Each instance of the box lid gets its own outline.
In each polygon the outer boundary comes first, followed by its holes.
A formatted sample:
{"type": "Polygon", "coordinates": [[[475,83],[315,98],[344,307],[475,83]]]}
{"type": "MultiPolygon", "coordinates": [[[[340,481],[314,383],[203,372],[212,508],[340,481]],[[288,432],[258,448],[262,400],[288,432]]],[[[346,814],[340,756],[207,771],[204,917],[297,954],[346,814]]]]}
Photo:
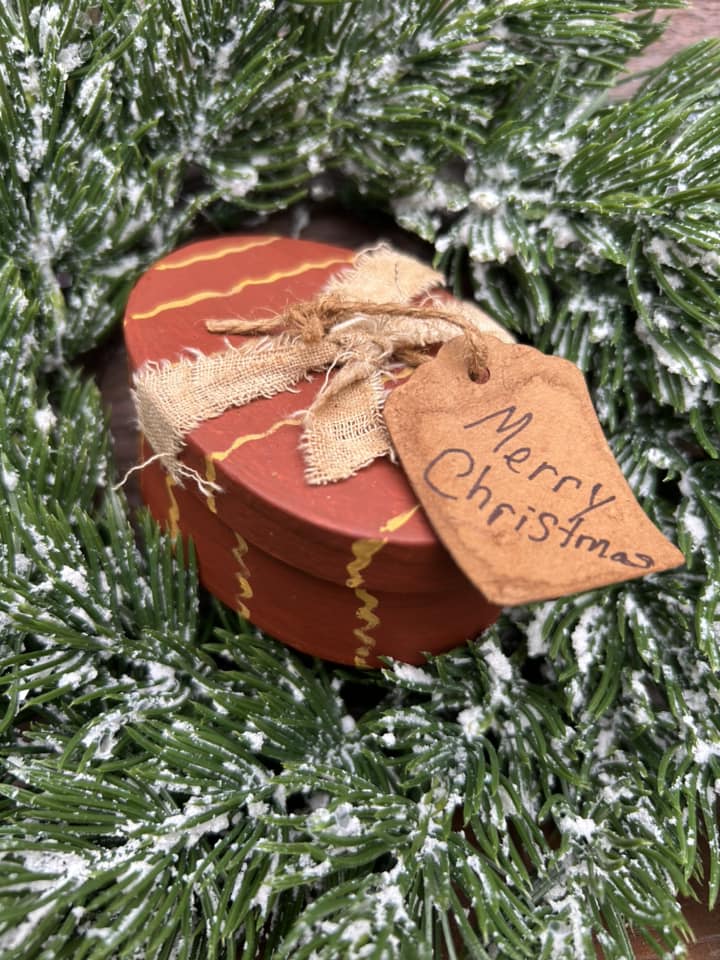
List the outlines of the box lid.
{"type": "MultiPolygon", "coordinates": [[[[321,372],[292,390],[256,400],[203,423],[187,435],[181,461],[221,486],[222,492],[206,497],[207,507],[224,523],[273,556],[312,575],[338,583],[346,583],[354,565],[362,565],[364,582],[371,588],[403,592],[444,592],[465,579],[433,532],[400,467],[386,458],[378,459],[350,479],[322,486],[310,486],[303,477],[304,465],[298,446],[300,431],[298,412],[307,408],[325,379],[321,372]]],[[[133,371],[148,361],[172,360],[217,352],[252,338],[209,333],[204,325],[209,318],[264,318],[281,312],[289,303],[314,298],[331,276],[353,261],[353,250],[314,242],[271,236],[235,236],[197,242],[177,250],[151,267],[141,278],[130,296],[125,316],[125,339],[133,371]]],[[[399,382],[409,373],[400,369],[399,382]]],[[[198,498],[201,493],[189,482],[198,498]]]]}

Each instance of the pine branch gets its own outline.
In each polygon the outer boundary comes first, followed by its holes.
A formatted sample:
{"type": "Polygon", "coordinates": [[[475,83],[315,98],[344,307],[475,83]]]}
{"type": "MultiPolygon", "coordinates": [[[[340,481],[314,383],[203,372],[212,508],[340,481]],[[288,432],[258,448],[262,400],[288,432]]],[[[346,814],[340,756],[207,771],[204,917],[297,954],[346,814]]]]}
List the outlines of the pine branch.
{"type": "MultiPolygon", "coordinates": [[[[719,242],[716,228],[717,166],[713,161],[713,136],[718,127],[716,88],[720,74],[720,44],[711,40],[673,58],[630,102],[600,107],[567,92],[567,69],[540,69],[508,111],[510,119],[499,117],[467,172],[467,208],[437,241],[451,270],[456,246],[466,247],[474,267],[480,300],[509,324],[521,327],[544,347],[568,356],[606,384],[612,371],[623,371],[623,392],[649,390],[658,402],[684,412],[693,409],[698,440],[713,454],[712,432],[718,374],[716,333],[713,315],[719,293],[716,254],[719,242]],[[679,89],[670,79],[684,77],[679,89]],[[626,328],[634,322],[634,336],[626,328]]],[[[412,208],[406,199],[398,208],[404,223],[413,226],[412,208]]]]}
{"type": "Polygon", "coordinates": [[[711,40],[675,57],[624,104],[606,98],[626,60],[659,35],[648,15],[667,2],[511,0],[361,3],[61,0],[51,5],[15,0],[0,10],[0,383],[0,749],[4,762],[0,791],[0,951],[4,958],[436,957],[593,958],[593,935],[609,959],[629,956],[628,923],[667,957],[679,951],[687,930],[675,897],[700,876],[699,836],[710,842],[709,900],[720,888],[718,670],[718,496],[717,309],[718,303],[717,148],[720,47],[711,40]],[[459,285],[469,265],[480,299],[491,312],[544,350],[572,358],[585,371],[618,461],[650,516],[686,552],[687,568],[662,577],[514,612],[474,644],[415,669],[397,663],[362,681],[363,709],[355,675],[299,658],[198,593],[192,563],[145,518],[136,537],[122,498],[107,490],[113,471],[97,390],[67,364],[109,330],[141,268],[184,236],[197,214],[222,201],[249,213],[278,209],[306,191],[329,190],[334,175],[349,176],[356,190],[432,241],[459,285]]]}

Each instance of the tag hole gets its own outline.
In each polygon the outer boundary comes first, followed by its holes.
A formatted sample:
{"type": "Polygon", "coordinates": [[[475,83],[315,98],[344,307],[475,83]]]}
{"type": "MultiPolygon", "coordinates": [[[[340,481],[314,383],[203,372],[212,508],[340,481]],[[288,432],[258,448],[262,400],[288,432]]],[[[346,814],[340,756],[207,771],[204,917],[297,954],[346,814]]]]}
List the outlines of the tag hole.
{"type": "Polygon", "coordinates": [[[478,384],[484,384],[488,382],[490,378],[490,372],[489,368],[485,367],[479,373],[475,374],[470,373],[469,376],[472,381],[478,384]]]}

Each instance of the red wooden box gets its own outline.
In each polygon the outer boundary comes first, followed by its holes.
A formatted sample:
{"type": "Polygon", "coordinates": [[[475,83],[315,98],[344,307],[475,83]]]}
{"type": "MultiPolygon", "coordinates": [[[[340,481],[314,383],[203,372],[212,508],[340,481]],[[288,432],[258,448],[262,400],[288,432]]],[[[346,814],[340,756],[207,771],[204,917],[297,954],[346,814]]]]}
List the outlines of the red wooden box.
{"type": "MultiPolygon", "coordinates": [[[[156,461],[143,469],[141,480],[143,495],[155,518],[194,540],[201,579],[208,589],[268,633],[305,652],[355,666],[375,666],[381,654],[413,663],[422,662],[424,652],[438,653],[458,645],[493,622],[499,613],[464,577],[432,531],[400,467],[380,458],[350,479],[320,487],[306,484],[298,444],[300,429],[295,411],[307,408],[325,376],[320,373],[295,389],[230,410],[190,432],[181,460],[224,491],[204,498],[192,481],[178,487],[156,461]]],[[[205,330],[208,318],[257,318],[281,311],[289,303],[314,297],[331,276],[353,260],[353,251],[312,242],[265,236],[235,236],[195,243],[179,250],[154,265],[135,286],[126,310],[125,337],[132,371],[150,360],[175,360],[198,351],[209,354],[243,342],[242,336],[222,337],[205,330]]],[[[142,458],[153,454],[145,443],[142,458]]]]}

